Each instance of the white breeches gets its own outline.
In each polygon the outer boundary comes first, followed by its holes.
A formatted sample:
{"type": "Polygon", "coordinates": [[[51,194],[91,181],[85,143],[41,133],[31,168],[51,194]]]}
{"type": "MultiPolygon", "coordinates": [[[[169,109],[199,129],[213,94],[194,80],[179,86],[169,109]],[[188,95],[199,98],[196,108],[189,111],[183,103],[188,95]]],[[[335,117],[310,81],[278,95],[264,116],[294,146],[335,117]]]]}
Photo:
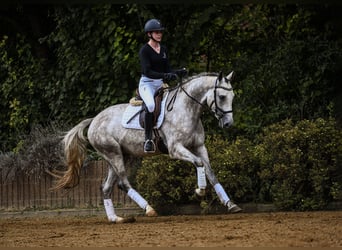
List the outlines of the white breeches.
{"type": "Polygon", "coordinates": [[[152,79],[145,76],[143,76],[140,78],[139,87],[139,93],[145,104],[149,112],[153,112],[155,108],[154,95],[158,89],[162,87],[163,82],[162,79],[152,79]]]}

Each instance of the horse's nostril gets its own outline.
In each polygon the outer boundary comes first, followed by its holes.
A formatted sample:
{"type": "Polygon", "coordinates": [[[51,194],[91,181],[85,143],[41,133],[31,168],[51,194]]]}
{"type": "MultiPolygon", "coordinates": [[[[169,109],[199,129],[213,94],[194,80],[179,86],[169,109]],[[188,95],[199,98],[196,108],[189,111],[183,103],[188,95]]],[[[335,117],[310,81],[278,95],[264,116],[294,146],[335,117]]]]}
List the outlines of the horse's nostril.
{"type": "Polygon", "coordinates": [[[233,123],[232,121],[228,121],[224,123],[224,128],[226,128],[230,127],[233,123]]]}
{"type": "Polygon", "coordinates": [[[222,128],[230,128],[228,127],[232,126],[233,122],[233,120],[227,117],[224,117],[220,119],[219,122],[219,126],[222,128]]]}

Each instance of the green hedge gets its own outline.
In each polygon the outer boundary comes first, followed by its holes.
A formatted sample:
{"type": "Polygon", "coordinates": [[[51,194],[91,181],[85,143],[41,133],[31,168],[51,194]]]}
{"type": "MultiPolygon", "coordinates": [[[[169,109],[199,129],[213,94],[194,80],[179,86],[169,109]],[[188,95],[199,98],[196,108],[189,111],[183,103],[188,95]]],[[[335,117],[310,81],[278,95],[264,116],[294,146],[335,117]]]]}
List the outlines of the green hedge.
{"type": "MultiPolygon", "coordinates": [[[[342,148],[342,134],[333,120],[318,119],[314,121],[303,120],[297,123],[287,120],[270,126],[264,129],[262,133],[257,136],[254,141],[241,137],[236,138],[233,142],[225,139],[218,135],[207,136],[206,143],[213,168],[219,180],[233,200],[240,203],[247,202],[272,203],[280,210],[313,210],[324,209],[328,203],[341,198],[342,180],[341,168],[342,148]]],[[[186,204],[194,202],[199,203],[194,194],[197,183],[195,167],[186,162],[171,160],[166,156],[156,156],[143,159],[142,167],[137,171],[137,188],[153,205],[160,209],[170,211],[181,204],[186,204]]],[[[212,187],[208,186],[207,196],[200,203],[203,207],[218,201],[212,187]]]]}
{"type": "Polygon", "coordinates": [[[328,202],[339,198],[341,190],[342,177],[341,172],[342,140],[342,134],[340,130],[336,128],[334,121],[328,120],[318,119],[312,122],[304,120],[295,124],[290,121],[285,121],[271,126],[265,129],[262,135],[259,136],[259,142],[255,149],[255,156],[259,162],[259,168],[258,175],[261,181],[259,194],[262,199],[264,194],[279,208],[289,210],[314,210],[324,208],[328,202]]]}

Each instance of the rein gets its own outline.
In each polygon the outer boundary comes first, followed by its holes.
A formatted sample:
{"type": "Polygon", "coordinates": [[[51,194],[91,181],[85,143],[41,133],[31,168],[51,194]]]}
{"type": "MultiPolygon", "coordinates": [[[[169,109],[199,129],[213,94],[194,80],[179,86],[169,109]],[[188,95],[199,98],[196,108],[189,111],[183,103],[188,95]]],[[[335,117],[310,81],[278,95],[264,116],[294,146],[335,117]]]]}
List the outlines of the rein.
{"type": "Polygon", "coordinates": [[[182,81],[182,77],[176,87],[170,89],[172,92],[172,90],[176,90],[175,94],[172,96],[167,106],[167,110],[170,111],[174,110],[173,109],[173,106],[176,100],[178,93],[179,89],[181,88],[188,97],[195,102],[205,108],[207,108],[220,118],[222,118],[224,115],[225,114],[234,112],[231,110],[225,111],[218,107],[217,102],[217,96],[216,92],[218,88],[220,88],[228,91],[232,91],[234,89],[230,88],[229,88],[218,86],[219,80],[219,78],[216,79],[214,89],[214,99],[210,106],[206,106],[200,102],[195,98],[192,96],[184,89],[182,81]],[[213,112],[212,107],[214,103],[215,105],[215,109],[213,112]]]}
{"type": "Polygon", "coordinates": [[[173,106],[176,100],[176,98],[178,94],[179,89],[182,89],[187,96],[195,102],[200,105],[204,107],[207,107],[201,103],[193,97],[188,93],[186,91],[183,87],[183,85],[181,81],[180,82],[175,88],[171,89],[173,90],[176,89],[176,91],[175,93],[171,98],[167,106],[167,110],[170,111],[174,110],[173,109],[173,106]]]}
{"type": "Polygon", "coordinates": [[[175,94],[172,96],[167,106],[167,109],[168,111],[172,111],[173,110],[173,106],[176,100],[176,98],[178,94],[179,89],[181,88],[188,97],[201,106],[206,108],[207,106],[204,105],[197,100],[193,97],[187,92],[186,91],[183,87],[182,77],[180,80],[176,87],[172,88],[171,91],[174,90],[176,90],[175,94]]]}
{"type": "Polygon", "coordinates": [[[177,85],[177,86],[173,88],[169,88],[170,90],[168,91],[171,91],[176,90],[175,94],[172,96],[167,106],[167,110],[170,111],[174,110],[173,109],[173,106],[176,100],[177,95],[180,87],[183,85],[182,80],[181,78],[180,81],[177,85]]]}

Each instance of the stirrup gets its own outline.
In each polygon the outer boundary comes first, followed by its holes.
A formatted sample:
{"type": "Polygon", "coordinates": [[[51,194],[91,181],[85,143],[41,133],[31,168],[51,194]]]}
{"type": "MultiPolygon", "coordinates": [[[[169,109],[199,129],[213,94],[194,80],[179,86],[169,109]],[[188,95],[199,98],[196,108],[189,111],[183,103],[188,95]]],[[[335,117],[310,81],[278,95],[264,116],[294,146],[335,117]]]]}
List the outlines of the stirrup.
{"type": "Polygon", "coordinates": [[[144,144],[144,152],[147,153],[155,153],[155,148],[156,148],[155,144],[153,140],[146,140],[144,144]],[[152,147],[151,150],[146,150],[146,145],[147,143],[151,143],[152,147]]]}

